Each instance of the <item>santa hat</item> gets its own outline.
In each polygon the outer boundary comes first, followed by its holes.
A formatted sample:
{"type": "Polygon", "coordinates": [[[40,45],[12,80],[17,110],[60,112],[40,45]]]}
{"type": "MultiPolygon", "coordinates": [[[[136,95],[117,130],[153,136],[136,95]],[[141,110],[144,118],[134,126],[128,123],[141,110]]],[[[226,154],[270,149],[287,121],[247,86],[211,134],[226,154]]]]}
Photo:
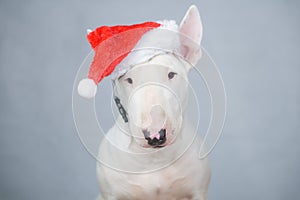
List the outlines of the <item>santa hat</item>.
{"type": "Polygon", "coordinates": [[[113,27],[103,26],[98,28],[88,33],[87,38],[94,51],[94,59],[90,66],[88,77],[80,81],[78,88],[78,92],[82,97],[91,98],[95,96],[98,83],[105,77],[111,75],[112,79],[116,79],[126,73],[132,66],[146,61],[154,56],[166,51],[171,52],[178,51],[179,45],[179,38],[177,33],[178,27],[175,21],[166,21],[152,22],[147,22],[140,24],[125,26],[111,26],[113,27]]]}

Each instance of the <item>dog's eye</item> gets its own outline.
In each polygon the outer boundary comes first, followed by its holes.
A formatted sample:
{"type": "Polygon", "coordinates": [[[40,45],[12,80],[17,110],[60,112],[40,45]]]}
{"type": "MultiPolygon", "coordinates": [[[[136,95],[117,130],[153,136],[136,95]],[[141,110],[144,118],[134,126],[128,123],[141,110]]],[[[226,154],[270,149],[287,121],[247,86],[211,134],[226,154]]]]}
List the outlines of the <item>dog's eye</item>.
{"type": "Polygon", "coordinates": [[[134,81],[130,78],[126,78],[125,80],[130,84],[134,83],[132,82],[134,81]]]}
{"type": "Polygon", "coordinates": [[[178,74],[175,72],[169,72],[168,74],[168,78],[171,79],[173,79],[175,76],[176,75],[178,74]]]}

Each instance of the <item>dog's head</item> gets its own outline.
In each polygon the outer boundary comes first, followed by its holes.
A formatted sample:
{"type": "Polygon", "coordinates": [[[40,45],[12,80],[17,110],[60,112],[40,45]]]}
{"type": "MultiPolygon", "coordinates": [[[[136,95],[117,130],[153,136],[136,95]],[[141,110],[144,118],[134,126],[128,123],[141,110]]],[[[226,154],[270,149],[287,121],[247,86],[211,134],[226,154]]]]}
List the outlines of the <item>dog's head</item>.
{"type": "Polygon", "coordinates": [[[162,147],[174,143],[180,131],[183,119],[183,114],[188,96],[188,72],[191,66],[195,65],[201,56],[200,44],[202,37],[202,26],[200,16],[196,7],[192,6],[187,12],[180,25],[176,34],[180,43],[180,50],[178,54],[167,52],[156,55],[147,61],[134,66],[122,76],[115,80],[116,92],[127,114],[129,129],[134,142],[145,148],[154,147],[162,147]]]}

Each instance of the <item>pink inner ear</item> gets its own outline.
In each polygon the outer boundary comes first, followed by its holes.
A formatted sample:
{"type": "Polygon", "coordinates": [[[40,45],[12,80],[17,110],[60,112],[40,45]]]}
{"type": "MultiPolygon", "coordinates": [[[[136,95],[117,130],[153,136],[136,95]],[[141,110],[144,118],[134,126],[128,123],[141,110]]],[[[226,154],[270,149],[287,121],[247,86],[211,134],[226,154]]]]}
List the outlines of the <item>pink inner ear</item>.
{"type": "Polygon", "coordinates": [[[198,10],[195,6],[191,6],[187,12],[187,13],[181,23],[180,28],[180,32],[181,52],[182,56],[193,65],[197,63],[201,56],[201,52],[200,45],[202,37],[202,25],[200,16],[198,10]]]}
{"type": "Polygon", "coordinates": [[[202,37],[202,24],[199,12],[196,6],[195,7],[194,5],[190,7],[183,19],[180,25],[180,33],[184,35],[185,35],[198,44],[200,44],[202,37]]]}
{"type": "Polygon", "coordinates": [[[181,43],[180,52],[181,54],[190,64],[195,65],[201,57],[202,54],[201,50],[201,46],[194,41],[189,38],[185,37],[187,36],[182,36],[181,39],[181,43]]]}
{"type": "Polygon", "coordinates": [[[181,53],[184,57],[185,58],[186,58],[188,53],[188,48],[189,50],[188,46],[184,45],[182,41],[181,42],[181,48],[180,46],[181,50],[180,48],[181,52],[181,53]]]}

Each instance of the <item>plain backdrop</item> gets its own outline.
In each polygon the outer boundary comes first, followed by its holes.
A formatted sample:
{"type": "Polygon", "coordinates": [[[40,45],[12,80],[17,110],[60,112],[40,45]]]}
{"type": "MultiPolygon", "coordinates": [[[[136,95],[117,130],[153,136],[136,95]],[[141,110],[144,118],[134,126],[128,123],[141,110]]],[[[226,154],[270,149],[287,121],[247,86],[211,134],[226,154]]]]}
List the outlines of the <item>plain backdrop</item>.
{"type": "MultiPolygon", "coordinates": [[[[207,49],[218,65],[226,86],[228,99],[227,118],[222,137],[217,146],[209,157],[213,174],[209,191],[209,200],[267,200],[300,199],[300,50],[300,1],[294,0],[201,0],[195,1],[187,0],[115,1],[111,0],[69,1],[65,0],[53,1],[29,0],[0,0],[0,196],[0,200],[92,200],[97,196],[98,192],[95,170],[95,161],[84,149],[78,138],[72,116],[71,97],[74,78],[80,64],[91,49],[85,37],[87,28],[93,28],[103,25],[130,24],[152,20],[173,19],[179,22],[190,5],[195,3],[201,12],[204,28],[203,46],[207,49]]],[[[104,124],[109,125],[113,122],[104,119],[104,124]]]]}

